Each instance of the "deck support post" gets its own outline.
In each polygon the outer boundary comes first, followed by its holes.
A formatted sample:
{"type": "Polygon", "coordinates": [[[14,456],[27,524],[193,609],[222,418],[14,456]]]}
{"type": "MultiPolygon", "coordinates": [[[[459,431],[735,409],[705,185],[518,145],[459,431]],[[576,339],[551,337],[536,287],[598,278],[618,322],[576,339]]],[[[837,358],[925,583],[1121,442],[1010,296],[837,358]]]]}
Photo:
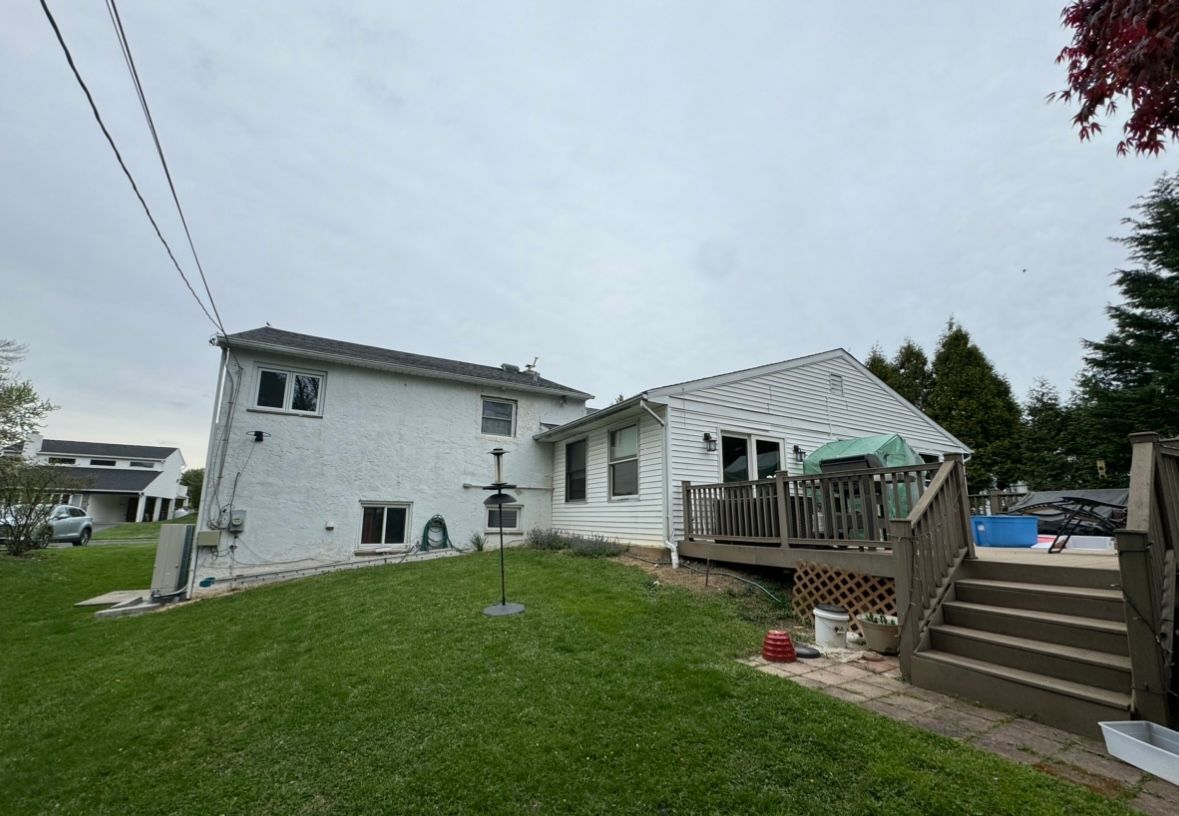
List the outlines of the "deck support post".
{"type": "Polygon", "coordinates": [[[1116,533],[1119,567],[1121,572],[1132,679],[1132,708],[1138,718],[1164,725],[1170,725],[1167,695],[1167,676],[1164,653],[1159,643],[1157,634],[1161,629],[1160,611],[1161,601],[1154,590],[1156,584],[1150,562],[1152,545],[1146,532],[1122,530],[1116,533]]]}
{"type": "Polygon", "coordinates": [[[785,471],[778,471],[775,475],[774,479],[779,525],[780,547],[789,549],[789,542],[790,532],[792,528],[789,505],[786,499],[786,480],[787,475],[785,471]]]}
{"type": "Polygon", "coordinates": [[[889,540],[892,546],[892,556],[894,560],[897,611],[900,630],[900,641],[898,653],[902,677],[909,680],[913,655],[916,650],[922,611],[922,606],[913,595],[912,578],[915,558],[912,525],[906,520],[891,520],[888,526],[889,540]]]}
{"type": "Polygon", "coordinates": [[[683,540],[688,541],[693,540],[693,517],[690,494],[691,482],[686,480],[682,482],[682,506],[683,528],[683,540]]]}

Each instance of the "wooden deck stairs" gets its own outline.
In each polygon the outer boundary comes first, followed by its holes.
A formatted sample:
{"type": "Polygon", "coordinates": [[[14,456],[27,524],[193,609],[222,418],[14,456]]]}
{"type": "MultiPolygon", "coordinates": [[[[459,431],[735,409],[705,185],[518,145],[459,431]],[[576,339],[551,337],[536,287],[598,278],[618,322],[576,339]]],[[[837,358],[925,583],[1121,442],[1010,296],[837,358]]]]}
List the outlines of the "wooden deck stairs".
{"type": "Polygon", "coordinates": [[[1071,731],[1099,737],[1098,720],[1129,720],[1131,703],[1131,669],[1120,574],[1116,557],[1073,556],[1069,559],[1042,553],[1026,553],[1027,558],[990,559],[983,556],[965,561],[956,572],[951,589],[911,658],[910,678],[914,685],[969,699],[1071,731]]]}

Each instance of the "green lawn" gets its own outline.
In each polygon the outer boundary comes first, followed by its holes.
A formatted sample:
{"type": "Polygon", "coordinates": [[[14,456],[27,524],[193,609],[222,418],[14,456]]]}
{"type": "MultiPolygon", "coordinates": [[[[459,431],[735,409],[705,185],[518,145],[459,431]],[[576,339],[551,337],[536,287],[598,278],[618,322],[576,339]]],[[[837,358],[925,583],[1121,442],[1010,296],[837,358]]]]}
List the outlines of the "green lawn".
{"type": "Polygon", "coordinates": [[[183,517],[167,521],[131,523],[122,524],[100,530],[94,534],[93,540],[120,540],[141,539],[158,541],[161,527],[165,524],[190,524],[195,522],[195,515],[190,514],[183,517]]]}
{"type": "Polygon", "coordinates": [[[498,599],[498,561],[494,553],[349,572],[256,589],[152,615],[102,622],[71,603],[106,590],[143,586],[153,565],[151,545],[43,551],[24,561],[0,557],[0,814],[23,814],[619,813],[926,814],[1126,813],[1093,793],[741,666],[733,658],[755,652],[765,628],[760,599],[695,594],[654,583],[642,571],[611,561],[527,551],[509,552],[509,596],[529,607],[519,618],[486,619],[479,610],[498,599]]]}

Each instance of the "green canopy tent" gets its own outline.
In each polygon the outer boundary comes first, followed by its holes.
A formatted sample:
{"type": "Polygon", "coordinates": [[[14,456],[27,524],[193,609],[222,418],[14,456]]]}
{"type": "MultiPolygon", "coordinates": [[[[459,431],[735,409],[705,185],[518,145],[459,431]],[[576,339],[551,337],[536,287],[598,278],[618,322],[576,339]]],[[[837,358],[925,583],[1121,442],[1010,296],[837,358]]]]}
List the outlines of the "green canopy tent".
{"type": "MultiPolygon", "coordinates": [[[[924,460],[898,434],[880,434],[864,437],[832,441],[821,446],[805,458],[803,465],[803,475],[822,475],[824,462],[871,455],[878,459],[881,467],[900,467],[923,464],[924,460]]],[[[913,506],[908,483],[896,485],[890,489],[882,491],[888,510],[888,518],[897,519],[906,517],[913,506]]],[[[863,504],[858,496],[851,501],[853,506],[845,509],[859,512],[863,504]]],[[[823,496],[818,494],[813,496],[817,512],[822,513],[823,496]]]]}
{"type": "Polygon", "coordinates": [[[823,445],[807,456],[803,464],[803,473],[809,475],[817,475],[822,473],[822,465],[825,461],[849,457],[873,455],[879,459],[882,467],[897,467],[923,464],[922,458],[897,434],[881,434],[871,436],[833,441],[823,445]]]}

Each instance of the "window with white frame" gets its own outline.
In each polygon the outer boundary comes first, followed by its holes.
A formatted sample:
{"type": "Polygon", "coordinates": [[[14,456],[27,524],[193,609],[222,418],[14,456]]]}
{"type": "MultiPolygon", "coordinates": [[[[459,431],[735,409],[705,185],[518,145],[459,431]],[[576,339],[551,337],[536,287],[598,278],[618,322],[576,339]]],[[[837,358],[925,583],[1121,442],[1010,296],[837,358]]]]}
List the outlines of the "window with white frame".
{"type": "Polygon", "coordinates": [[[609,456],[608,461],[610,498],[618,497],[637,496],[639,492],[638,450],[639,446],[639,428],[637,424],[609,431],[609,456]]]}
{"type": "Polygon", "coordinates": [[[116,460],[110,459],[93,459],[89,460],[90,466],[115,467],[117,464],[116,460]]]}
{"type": "Polygon", "coordinates": [[[129,462],[129,467],[142,468],[153,468],[155,467],[154,463],[146,461],[141,461],[133,460],[129,462]]]}
{"type": "Polygon", "coordinates": [[[721,473],[723,482],[754,480],[772,478],[774,474],[783,468],[783,444],[781,440],[745,434],[737,434],[721,432],[721,473]]]}
{"type": "Polygon", "coordinates": [[[483,397],[482,401],[481,430],[483,434],[488,435],[510,437],[514,436],[516,405],[515,401],[483,397]]]}
{"type": "Polygon", "coordinates": [[[323,374],[295,370],[266,367],[259,367],[254,407],[267,410],[309,415],[320,415],[322,406],[322,390],[324,378],[323,374]]]}
{"type": "Polygon", "coordinates": [[[360,546],[366,548],[376,548],[394,545],[404,545],[408,542],[409,504],[403,503],[375,504],[362,504],[362,522],[360,546]]]}
{"type": "Polygon", "coordinates": [[[48,457],[48,463],[58,465],[72,465],[76,463],[76,458],[64,457],[52,457],[48,457]]]}
{"type": "Polygon", "coordinates": [[[522,505],[511,505],[507,504],[499,506],[487,506],[487,530],[499,530],[501,517],[504,530],[517,531],[521,528],[521,517],[522,505]]]}
{"type": "Polygon", "coordinates": [[[582,439],[565,444],[565,502],[585,501],[587,492],[587,482],[586,478],[587,466],[587,439],[582,439]]]}

